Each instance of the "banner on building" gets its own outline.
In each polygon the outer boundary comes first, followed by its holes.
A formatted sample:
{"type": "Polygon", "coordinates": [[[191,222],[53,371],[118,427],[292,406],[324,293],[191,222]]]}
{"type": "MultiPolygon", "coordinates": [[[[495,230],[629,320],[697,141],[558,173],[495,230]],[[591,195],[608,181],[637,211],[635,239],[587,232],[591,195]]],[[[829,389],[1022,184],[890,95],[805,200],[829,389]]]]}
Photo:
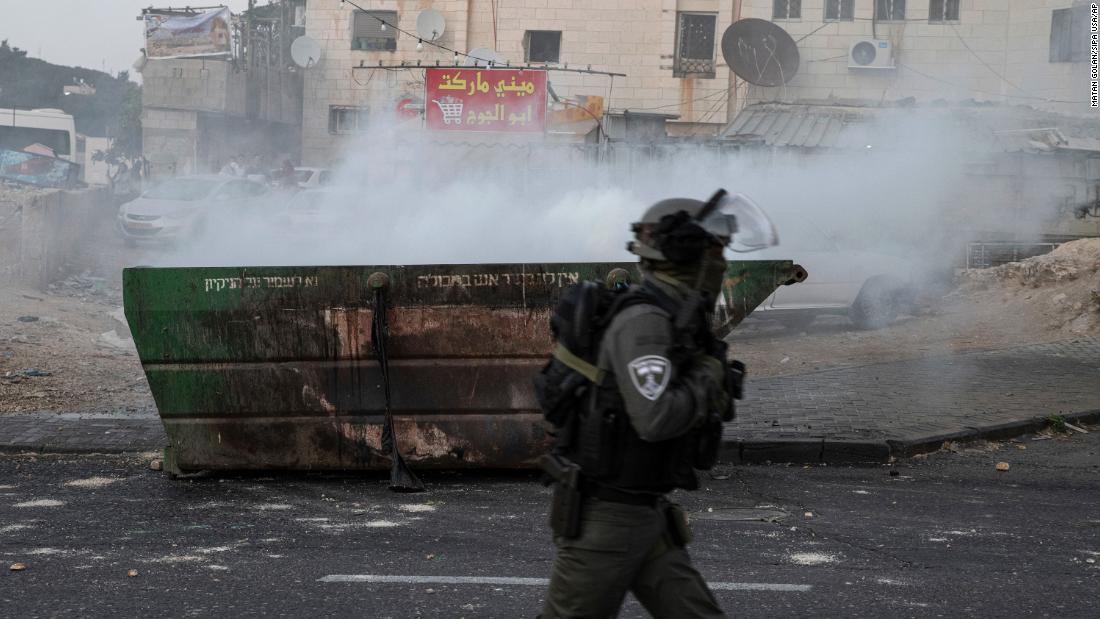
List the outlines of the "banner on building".
{"type": "Polygon", "coordinates": [[[551,128],[567,128],[578,123],[589,126],[600,122],[603,116],[604,97],[595,95],[579,95],[569,98],[562,98],[561,102],[553,104],[550,108],[548,123],[551,128]]]}
{"type": "Polygon", "coordinates": [[[65,188],[74,185],[79,175],[79,166],[68,161],[61,159],[27,152],[8,150],[0,150],[0,179],[45,187],[65,188]]]}
{"type": "Polygon", "coordinates": [[[506,132],[544,132],[546,121],[547,76],[545,71],[526,69],[432,68],[426,70],[426,124],[429,129],[445,131],[506,132]]]}
{"type": "Polygon", "coordinates": [[[160,59],[217,56],[224,56],[231,53],[231,15],[228,8],[219,8],[201,14],[186,16],[175,14],[145,13],[144,18],[146,38],[146,57],[160,59]]]}

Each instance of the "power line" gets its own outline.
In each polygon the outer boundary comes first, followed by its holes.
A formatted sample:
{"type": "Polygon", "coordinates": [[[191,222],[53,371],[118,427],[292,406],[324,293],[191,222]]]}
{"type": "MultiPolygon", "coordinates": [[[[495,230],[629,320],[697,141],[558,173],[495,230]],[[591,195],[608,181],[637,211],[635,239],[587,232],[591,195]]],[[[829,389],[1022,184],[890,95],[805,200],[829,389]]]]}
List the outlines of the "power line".
{"type": "Polygon", "coordinates": [[[728,93],[728,89],[709,94],[689,101],[651,107],[645,108],[629,108],[630,110],[637,111],[650,111],[671,108],[692,103],[709,100],[721,96],[726,96],[728,93]]]}
{"type": "Polygon", "coordinates": [[[820,26],[809,33],[794,41],[798,43],[811,36],[826,27],[834,23],[840,23],[836,22],[827,21],[821,26],[820,26]]]}
{"type": "Polygon", "coordinates": [[[955,35],[960,41],[968,52],[973,56],[986,68],[1003,82],[1011,86],[1017,90],[1026,93],[1026,91],[1007,79],[992,67],[971,48],[963,37],[959,33],[954,24],[951,24],[951,28],[955,35]]]}
{"type": "Polygon", "coordinates": [[[1037,100],[1052,103],[1081,104],[1086,102],[1082,100],[1076,101],[1063,100],[1046,98],[1038,96],[1025,96],[996,93],[959,84],[925,73],[908,65],[898,62],[897,66],[913,72],[926,78],[940,83],[971,92],[1014,99],[1027,100],[1037,100]]]}
{"type": "MultiPolygon", "coordinates": [[[[374,14],[351,0],[341,0],[342,4],[349,4],[381,24],[383,29],[390,28],[411,38],[417,39],[419,45],[426,44],[453,54],[456,67],[460,56],[465,58],[474,60],[475,64],[484,62],[490,69],[495,64],[499,66],[500,62],[495,60],[482,58],[450,48],[430,40],[426,41],[419,35],[399,28],[396,24],[392,24],[374,14]]],[[[569,69],[567,64],[562,68],[544,66],[534,66],[530,65],[514,67],[517,68],[593,74],[612,76],[627,77],[626,74],[592,70],[590,64],[588,69],[569,69]]],[[[511,64],[505,61],[504,66],[511,69],[511,64]]]]}

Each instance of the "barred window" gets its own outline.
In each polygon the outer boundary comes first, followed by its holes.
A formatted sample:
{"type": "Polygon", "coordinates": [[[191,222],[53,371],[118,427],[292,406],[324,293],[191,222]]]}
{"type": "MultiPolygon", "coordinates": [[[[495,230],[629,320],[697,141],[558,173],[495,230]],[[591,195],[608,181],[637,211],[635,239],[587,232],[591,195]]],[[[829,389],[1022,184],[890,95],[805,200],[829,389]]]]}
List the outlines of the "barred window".
{"type": "Polygon", "coordinates": [[[676,39],[676,50],[673,76],[678,77],[698,77],[711,78],[715,77],[715,34],[717,14],[711,13],[697,13],[677,12],[678,25],[676,39]]]}
{"type": "Polygon", "coordinates": [[[905,21],[905,0],[875,0],[875,16],[878,21],[905,21]]]}
{"type": "Polygon", "coordinates": [[[929,11],[929,23],[935,23],[954,22],[959,21],[959,0],[930,0],[929,11]]]}
{"type": "Polygon", "coordinates": [[[825,21],[854,21],[854,0],[825,0],[825,21]]]}
{"type": "Polygon", "coordinates": [[[368,108],[364,107],[350,106],[330,106],[329,123],[329,132],[333,134],[348,134],[361,132],[366,130],[368,125],[368,108]]]}
{"type": "Polygon", "coordinates": [[[398,22],[398,13],[394,11],[382,11],[378,10],[360,11],[356,10],[353,15],[353,28],[351,44],[351,48],[355,50],[378,51],[396,51],[396,45],[397,31],[395,27],[398,22]],[[388,24],[383,31],[383,22],[388,24]]]}
{"type": "Polygon", "coordinates": [[[773,0],[773,19],[799,19],[801,16],[801,0],[773,0]]]}

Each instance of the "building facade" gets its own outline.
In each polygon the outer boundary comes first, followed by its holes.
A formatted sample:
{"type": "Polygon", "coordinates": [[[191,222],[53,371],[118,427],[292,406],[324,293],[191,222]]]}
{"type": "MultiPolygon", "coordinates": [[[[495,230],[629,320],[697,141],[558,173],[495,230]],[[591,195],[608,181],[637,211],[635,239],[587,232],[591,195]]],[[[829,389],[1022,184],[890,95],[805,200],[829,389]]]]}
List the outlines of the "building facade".
{"type": "MultiPolygon", "coordinates": [[[[298,159],[302,110],[302,77],[293,67],[289,53],[290,42],[303,31],[293,25],[294,9],[302,0],[282,0],[240,16],[236,23],[235,44],[230,57],[148,59],[141,63],[143,152],[155,176],[215,172],[232,157],[275,167],[285,158],[298,159]]],[[[182,15],[193,14],[194,10],[178,10],[182,15]]]]}
{"type": "Polygon", "coordinates": [[[428,8],[444,17],[444,33],[434,42],[459,52],[488,51],[501,63],[592,68],[627,75],[619,78],[551,71],[552,86],[561,96],[603,95],[606,110],[669,114],[671,135],[713,135],[746,105],[759,102],[831,99],[947,101],[982,100],[1021,103],[1069,114],[1088,112],[1088,5],[1080,0],[622,0],[598,3],[573,0],[383,0],[358,2],[366,12],[339,0],[307,0],[304,32],[321,43],[322,59],[305,73],[303,124],[303,161],[319,165],[332,163],[352,136],[368,124],[422,105],[423,71],[391,68],[398,65],[454,64],[456,57],[421,40],[416,18],[428,8]],[[720,48],[724,30],[740,18],[759,18],[779,24],[797,41],[801,62],[797,73],[784,87],[759,87],[740,80],[729,71],[720,48]],[[382,30],[380,20],[398,26],[382,30]]]}
{"type": "Polygon", "coordinates": [[[1057,112],[1080,115],[1096,111],[1089,108],[1089,4],[1080,0],[743,0],[741,16],[772,20],[789,32],[798,43],[801,61],[797,75],[781,88],[747,87],[741,104],[766,101],[837,100],[889,101],[913,97],[917,102],[978,100],[1022,104],[1057,112]]]}
{"type": "MultiPolygon", "coordinates": [[[[552,71],[549,78],[558,96],[594,95],[604,97],[605,109],[665,113],[675,116],[669,131],[691,132],[700,127],[711,135],[727,121],[727,94],[731,78],[718,50],[718,41],[725,26],[733,22],[737,3],[726,0],[617,0],[613,2],[583,2],[576,0],[427,0],[416,2],[382,0],[356,3],[408,33],[417,33],[417,17],[427,8],[441,12],[445,23],[444,33],[434,42],[462,53],[490,49],[501,63],[580,68],[627,74],[618,78],[552,71]]],[[[455,63],[453,54],[391,28],[381,31],[377,21],[341,0],[307,0],[305,33],[321,44],[323,57],[315,67],[304,71],[303,161],[319,165],[330,164],[364,124],[388,118],[409,101],[423,103],[423,71],[382,69],[378,65],[455,63]]]]}

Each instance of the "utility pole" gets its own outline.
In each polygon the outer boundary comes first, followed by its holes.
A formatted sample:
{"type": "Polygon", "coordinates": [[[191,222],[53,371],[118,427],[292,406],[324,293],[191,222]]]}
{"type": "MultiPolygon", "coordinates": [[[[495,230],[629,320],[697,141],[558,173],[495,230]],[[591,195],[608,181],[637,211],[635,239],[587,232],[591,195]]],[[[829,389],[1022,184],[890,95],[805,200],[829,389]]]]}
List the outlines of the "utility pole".
{"type": "MultiPolygon", "coordinates": [[[[736,116],[738,103],[737,92],[737,77],[727,62],[728,79],[726,123],[731,123],[736,116]]],[[[732,16],[731,25],[741,19],[742,0],[732,0],[732,16]]]]}

